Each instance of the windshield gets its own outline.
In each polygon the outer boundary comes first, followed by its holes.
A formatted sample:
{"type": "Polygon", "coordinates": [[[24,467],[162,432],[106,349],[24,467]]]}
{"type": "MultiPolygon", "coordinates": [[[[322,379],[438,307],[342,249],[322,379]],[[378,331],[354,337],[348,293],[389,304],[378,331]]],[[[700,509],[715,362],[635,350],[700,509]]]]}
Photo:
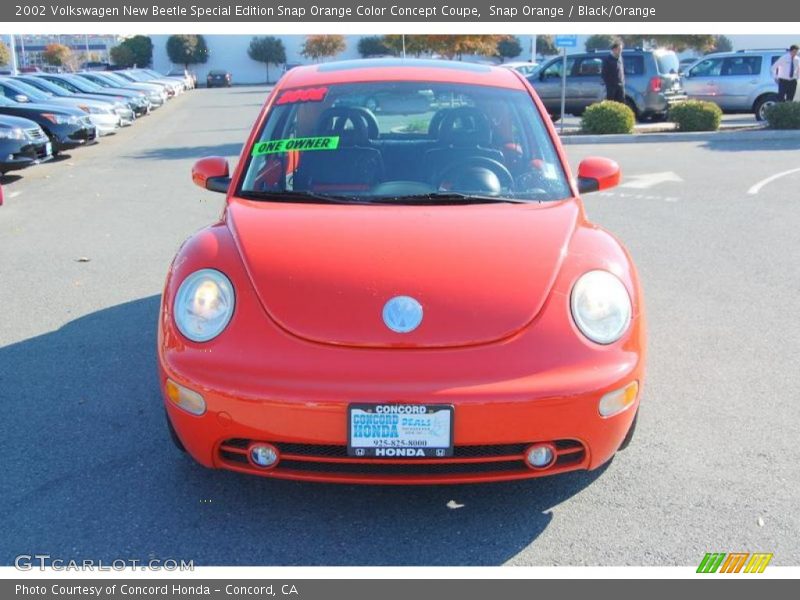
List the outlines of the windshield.
{"type": "Polygon", "coordinates": [[[63,76],[66,78],[64,80],[68,82],[81,91],[86,92],[93,92],[102,91],[103,88],[81,77],[77,76],[63,76]]]}
{"type": "Polygon", "coordinates": [[[416,82],[369,82],[284,90],[274,102],[257,142],[248,150],[249,158],[240,191],[245,197],[292,200],[302,194],[343,199],[401,201],[405,198],[427,198],[433,202],[445,197],[474,197],[502,200],[543,201],[567,198],[571,194],[561,163],[535,104],[526,91],[474,85],[416,82]]]}
{"type": "Polygon", "coordinates": [[[103,79],[114,85],[123,87],[128,85],[130,82],[116,75],[116,74],[105,73],[102,75],[102,79],[103,79]]]}
{"type": "Polygon", "coordinates": [[[17,81],[9,82],[9,87],[11,87],[20,93],[26,95],[31,102],[41,101],[45,101],[52,97],[52,94],[39,90],[21,81],[17,81]]]}
{"type": "Polygon", "coordinates": [[[51,94],[57,96],[69,96],[70,94],[63,88],[51,83],[50,81],[39,78],[33,78],[21,77],[15,79],[37,89],[49,92],[51,94]]]}

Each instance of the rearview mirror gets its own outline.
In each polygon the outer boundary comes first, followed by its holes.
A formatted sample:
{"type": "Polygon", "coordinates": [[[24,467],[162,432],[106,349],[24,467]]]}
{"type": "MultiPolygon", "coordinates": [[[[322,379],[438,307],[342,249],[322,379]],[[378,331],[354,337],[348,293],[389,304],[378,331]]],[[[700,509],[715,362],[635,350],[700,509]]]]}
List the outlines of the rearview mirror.
{"type": "Polygon", "coordinates": [[[192,179],[195,184],[205,189],[216,192],[227,193],[230,183],[229,168],[227,160],[223,157],[214,156],[202,158],[194,163],[192,170],[192,179]]]}
{"type": "Polygon", "coordinates": [[[617,186],[620,180],[621,172],[619,165],[614,161],[610,159],[597,157],[588,157],[579,163],[578,172],[578,189],[581,194],[599,191],[611,188],[617,186]]]}

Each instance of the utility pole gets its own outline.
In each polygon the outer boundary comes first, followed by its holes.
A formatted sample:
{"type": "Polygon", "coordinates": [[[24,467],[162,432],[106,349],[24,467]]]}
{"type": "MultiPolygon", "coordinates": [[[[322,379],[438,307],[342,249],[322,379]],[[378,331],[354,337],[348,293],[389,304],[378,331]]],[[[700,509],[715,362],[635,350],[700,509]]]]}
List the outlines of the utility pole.
{"type": "Polygon", "coordinates": [[[10,70],[12,75],[18,75],[18,69],[15,38],[14,34],[9,34],[10,50],[10,57],[11,61],[10,70]]]}

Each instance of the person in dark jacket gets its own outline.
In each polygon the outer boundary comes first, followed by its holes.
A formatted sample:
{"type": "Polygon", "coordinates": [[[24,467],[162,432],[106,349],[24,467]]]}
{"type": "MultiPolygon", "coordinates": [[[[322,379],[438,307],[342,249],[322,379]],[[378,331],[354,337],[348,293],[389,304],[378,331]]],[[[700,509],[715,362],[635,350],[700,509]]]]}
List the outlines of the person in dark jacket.
{"type": "Polygon", "coordinates": [[[625,77],[622,53],[623,45],[621,41],[616,41],[611,47],[611,53],[603,59],[602,70],[602,78],[606,88],[606,99],[623,103],[625,99],[624,84],[625,86],[625,77]]]}

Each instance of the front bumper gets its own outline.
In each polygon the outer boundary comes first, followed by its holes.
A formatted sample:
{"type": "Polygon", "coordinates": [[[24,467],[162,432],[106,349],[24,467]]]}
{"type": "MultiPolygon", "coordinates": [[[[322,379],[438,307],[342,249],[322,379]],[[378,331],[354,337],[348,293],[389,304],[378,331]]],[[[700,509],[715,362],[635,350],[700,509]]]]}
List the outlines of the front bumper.
{"type": "Polygon", "coordinates": [[[53,145],[53,149],[55,152],[72,149],[96,142],[98,136],[96,127],[89,123],[84,122],[79,125],[59,125],[50,128],[50,134],[53,145]]]}
{"type": "Polygon", "coordinates": [[[89,117],[92,123],[100,136],[108,135],[115,132],[120,127],[122,123],[120,116],[115,113],[111,113],[109,114],[90,114],[89,117]]]}
{"type": "MultiPolygon", "coordinates": [[[[641,381],[642,365],[638,362],[620,370],[619,378],[609,385],[579,394],[542,395],[532,390],[528,399],[519,399],[519,390],[494,390],[490,397],[474,398],[469,395],[423,400],[422,404],[445,403],[454,405],[454,456],[449,458],[357,458],[346,455],[348,400],[320,395],[317,401],[300,401],[278,398],[268,393],[256,400],[220,392],[203,392],[208,410],[201,416],[192,415],[165,399],[168,418],[189,454],[204,466],[269,477],[325,482],[391,484],[470,483],[523,479],[598,468],[612,457],[627,434],[637,410],[639,399],[620,413],[606,419],[598,414],[598,403],[603,394],[634,380],[641,381]],[[267,471],[252,464],[247,460],[247,448],[251,442],[267,442],[277,447],[281,454],[280,463],[267,471]],[[558,458],[549,468],[538,470],[530,469],[524,461],[524,451],[530,444],[545,442],[554,444],[558,458]]],[[[167,377],[191,388],[192,383],[165,369],[162,364],[161,375],[162,395],[167,377]]],[[[386,390],[367,395],[386,398],[386,390]]],[[[591,374],[583,373],[577,378],[584,379],[591,374]]]]}

